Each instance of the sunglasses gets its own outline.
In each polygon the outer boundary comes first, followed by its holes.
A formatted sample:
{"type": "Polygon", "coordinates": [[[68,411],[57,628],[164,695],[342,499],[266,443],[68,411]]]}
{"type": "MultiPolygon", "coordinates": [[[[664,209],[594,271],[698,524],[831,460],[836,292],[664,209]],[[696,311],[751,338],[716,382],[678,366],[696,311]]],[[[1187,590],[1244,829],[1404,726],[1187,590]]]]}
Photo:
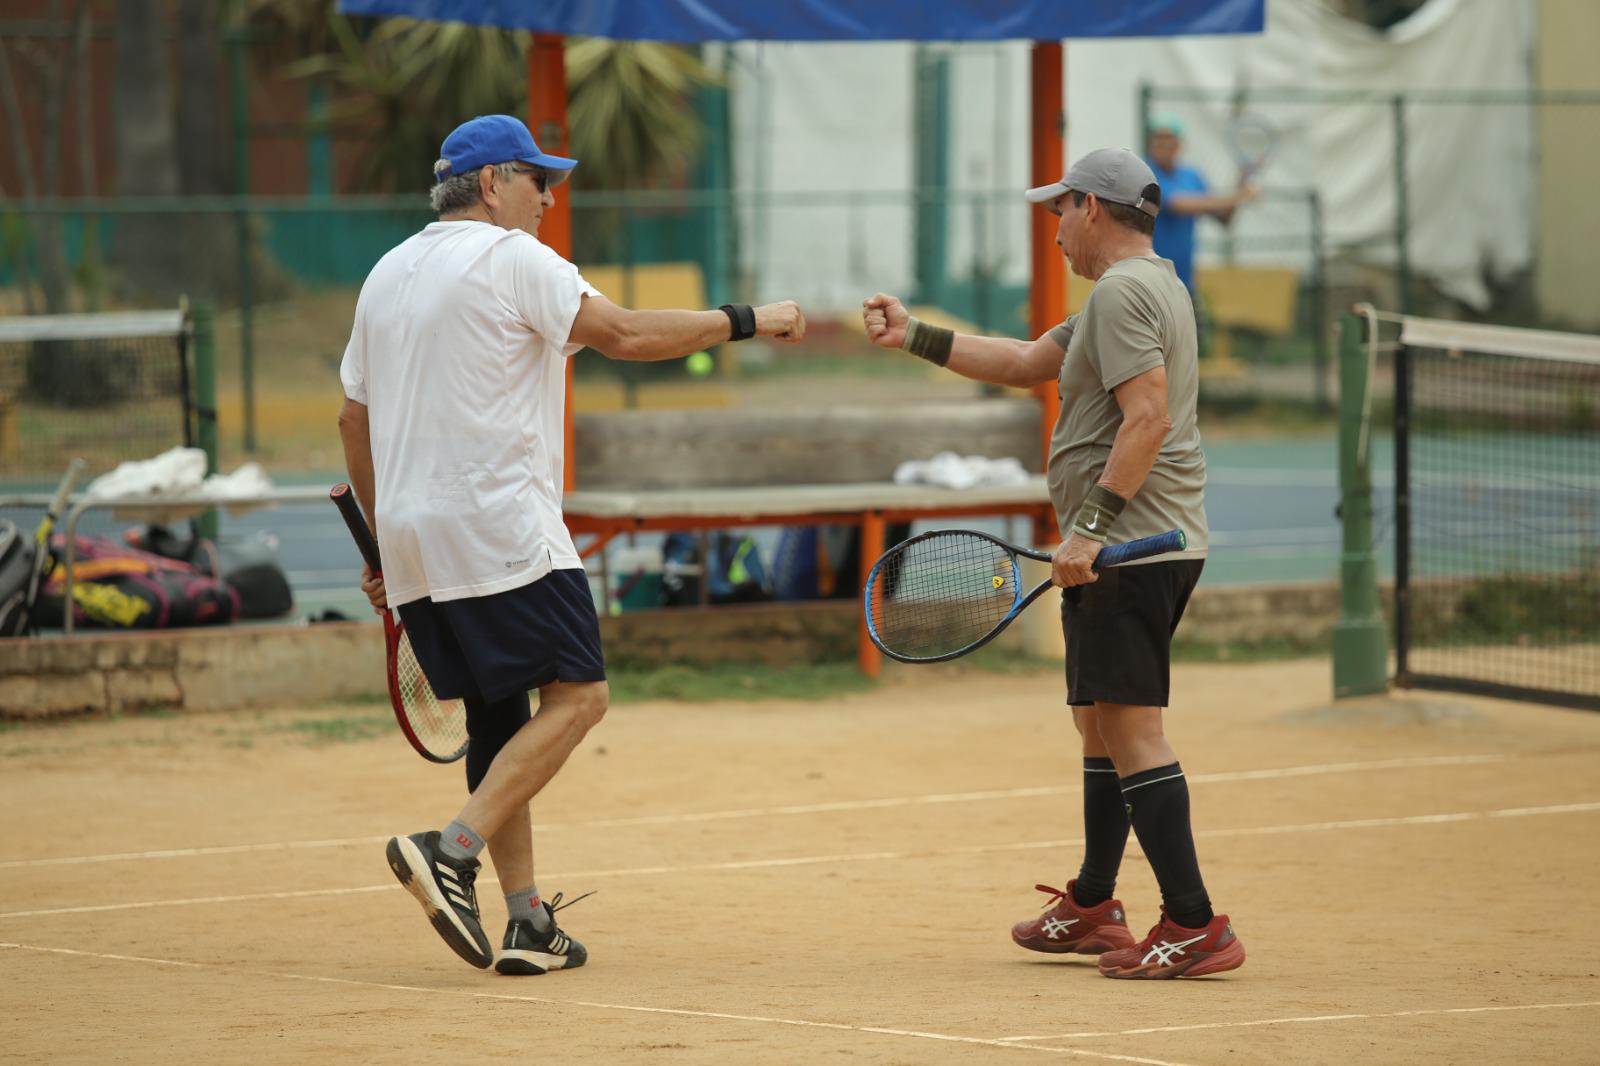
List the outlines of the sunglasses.
{"type": "Polygon", "coordinates": [[[512,168],[515,173],[531,175],[541,195],[547,191],[549,181],[547,172],[543,168],[531,167],[521,167],[513,166],[512,168]]]}

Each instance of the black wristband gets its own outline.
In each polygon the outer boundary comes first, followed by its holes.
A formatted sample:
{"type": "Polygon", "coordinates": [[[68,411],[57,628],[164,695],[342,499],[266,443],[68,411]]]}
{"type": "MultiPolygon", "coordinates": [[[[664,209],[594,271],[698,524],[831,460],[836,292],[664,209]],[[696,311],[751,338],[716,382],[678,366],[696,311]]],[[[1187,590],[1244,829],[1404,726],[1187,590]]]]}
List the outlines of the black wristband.
{"type": "Polygon", "coordinates": [[[756,327],[754,310],[751,305],[726,304],[718,308],[729,317],[731,329],[730,341],[741,341],[756,336],[756,327]]]}

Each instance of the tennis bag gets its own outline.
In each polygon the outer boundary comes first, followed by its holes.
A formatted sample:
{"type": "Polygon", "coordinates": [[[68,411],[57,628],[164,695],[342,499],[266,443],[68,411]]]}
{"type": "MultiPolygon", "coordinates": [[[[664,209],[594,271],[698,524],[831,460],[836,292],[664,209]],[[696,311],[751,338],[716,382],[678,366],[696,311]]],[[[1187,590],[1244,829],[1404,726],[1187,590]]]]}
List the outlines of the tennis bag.
{"type": "Polygon", "coordinates": [[[278,560],[279,540],[272,534],[261,530],[244,537],[225,539],[219,544],[196,535],[184,539],[165,526],[152,525],[128,530],[123,538],[130,547],[163,557],[191,564],[201,574],[222,579],[239,597],[241,619],[279,618],[293,611],[294,602],[287,576],[278,560]]]}
{"type": "MultiPolygon", "coordinates": [[[[75,544],[73,606],[75,627],[115,629],[157,629],[229,624],[237,620],[241,610],[236,592],[189,564],[130,548],[104,537],[77,537],[75,544]]],[[[59,627],[64,623],[64,568],[57,567],[42,590],[35,611],[37,625],[59,627]]]]}
{"type": "Polygon", "coordinates": [[[29,620],[26,605],[27,588],[33,571],[35,548],[32,538],[23,534],[11,520],[0,519],[0,637],[13,637],[26,635],[29,620]]]}
{"type": "MultiPolygon", "coordinates": [[[[707,536],[710,557],[709,564],[701,568],[709,578],[708,601],[713,604],[759,602],[771,599],[765,568],[755,541],[749,535],[715,531],[707,536]]],[[[663,581],[663,602],[665,606],[690,606],[699,603],[699,577],[686,577],[669,567],[663,581]]],[[[664,539],[663,558],[665,563],[694,567],[701,562],[699,537],[688,533],[671,533],[664,539]]]]}

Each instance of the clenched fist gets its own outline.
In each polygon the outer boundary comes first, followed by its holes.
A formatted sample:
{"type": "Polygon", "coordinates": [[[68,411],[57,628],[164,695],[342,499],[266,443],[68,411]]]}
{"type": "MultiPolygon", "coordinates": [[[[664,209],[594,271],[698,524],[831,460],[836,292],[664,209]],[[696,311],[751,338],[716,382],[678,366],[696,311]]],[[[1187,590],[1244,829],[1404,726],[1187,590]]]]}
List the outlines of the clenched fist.
{"type": "Polygon", "coordinates": [[[806,324],[803,314],[795,301],[780,301],[780,302],[754,307],[756,335],[773,338],[787,343],[796,343],[804,336],[806,324]]]}
{"type": "Polygon", "coordinates": [[[863,302],[863,317],[868,339],[875,345],[886,348],[899,348],[905,340],[906,330],[910,316],[898,298],[882,293],[878,293],[863,302]]]}

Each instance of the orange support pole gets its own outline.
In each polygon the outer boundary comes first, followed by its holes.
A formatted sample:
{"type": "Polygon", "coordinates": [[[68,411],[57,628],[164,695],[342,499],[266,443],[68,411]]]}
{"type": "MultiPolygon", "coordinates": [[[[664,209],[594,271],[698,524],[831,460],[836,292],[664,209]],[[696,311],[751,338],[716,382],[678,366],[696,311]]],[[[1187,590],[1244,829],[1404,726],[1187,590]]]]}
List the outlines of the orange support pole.
{"type": "MultiPolygon", "coordinates": [[[[865,591],[868,574],[885,549],[885,518],[881,511],[869,511],[862,514],[860,529],[860,588],[865,591]]],[[[868,635],[864,618],[861,622],[858,638],[858,665],[862,674],[869,678],[878,678],[881,670],[881,654],[868,635]]]]}
{"type": "MultiPolygon", "coordinates": [[[[1031,60],[1031,188],[1059,181],[1065,171],[1064,55],[1061,42],[1034,42],[1031,60]]],[[[1067,276],[1065,259],[1055,240],[1058,218],[1040,206],[1032,210],[1029,337],[1037,338],[1066,318],[1067,276]]],[[[1056,382],[1050,382],[1034,387],[1042,408],[1041,443],[1044,464],[1048,463],[1050,438],[1060,408],[1056,382]]]]}
{"type": "MultiPolygon", "coordinates": [[[[554,155],[571,155],[567,123],[567,92],[564,58],[564,37],[552,34],[534,34],[528,50],[528,76],[529,90],[528,125],[541,149],[554,155]]],[[[564,258],[572,259],[572,217],[569,197],[571,184],[558,187],[554,206],[546,211],[540,225],[539,240],[564,258]]],[[[575,469],[572,401],[573,362],[566,362],[566,387],[564,427],[564,491],[575,488],[575,469]]]]}

